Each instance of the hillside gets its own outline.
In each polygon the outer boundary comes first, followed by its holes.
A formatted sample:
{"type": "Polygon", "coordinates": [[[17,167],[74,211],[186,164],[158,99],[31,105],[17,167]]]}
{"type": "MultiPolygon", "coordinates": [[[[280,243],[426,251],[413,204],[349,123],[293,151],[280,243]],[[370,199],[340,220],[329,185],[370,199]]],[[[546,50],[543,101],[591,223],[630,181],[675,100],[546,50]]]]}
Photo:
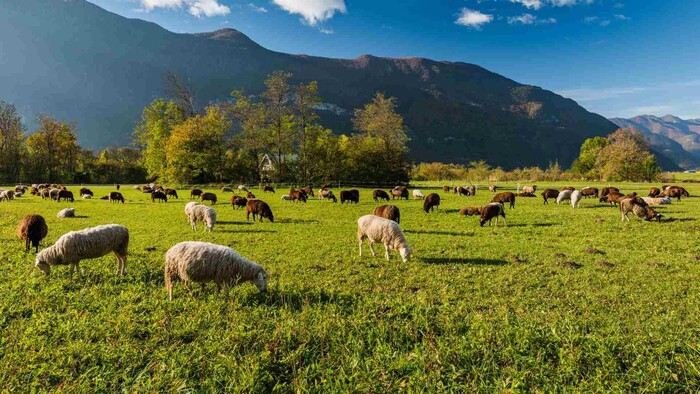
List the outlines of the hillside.
{"type": "Polygon", "coordinates": [[[603,117],[589,112],[575,102],[538,87],[524,85],[475,65],[418,58],[391,59],[366,55],[353,59],[334,59],[278,53],[265,49],[240,32],[231,29],[199,34],[178,34],[170,32],[152,23],[124,18],[82,0],[0,1],[0,99],[14,103],[26,117],[33,118],[39,111],[78,123],[80,143],[93,148],[129,144],[131,131],[144,106],[163,93],[163,76],[168,70],[184,76],[196,91],[198,105],[227,98],[231,90],[243,88],[254,94],[261,90],[266,76],[276,70],[286,70],[294,73],[294,82],[317,80],[328,110],[322,112],[323,123],[337,132],[351,132],[351,116],[354,109],[367,102],[377,90],[398,98],[399,108],[410,129],[412,156],[417,161],[466,162],[479,159],[507,168],[532,165],[545,165],[554,160],[565,166],[572,163],[584,138],[611,133],[617,127],[603,117]]]}

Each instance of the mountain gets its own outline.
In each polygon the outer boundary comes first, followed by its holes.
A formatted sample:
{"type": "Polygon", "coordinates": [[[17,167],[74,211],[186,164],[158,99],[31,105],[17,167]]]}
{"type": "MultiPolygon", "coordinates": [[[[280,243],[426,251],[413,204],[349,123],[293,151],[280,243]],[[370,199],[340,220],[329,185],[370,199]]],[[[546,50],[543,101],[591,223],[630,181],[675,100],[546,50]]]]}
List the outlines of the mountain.
{"type": "Polygon", "coordinates": [[[681,167],[687,169],[695,169],[700,168],[700,119],[684,120],[672,115],[667,115],[663,117],[658,117],[651,115],[641,115],[629,119],[615,118],[609,120],[621,127],[633,127],[641,132],[650,139],[652,147],[674,161],[681,167]]]}
{"type": "Polygon", "coordinates": [[[131,132],[144,107],[163,94],[165,72],[174,72],[184,77],[196,93],[198,105],[227,99],[232,89],[243,89],[252,94],[261,92],[265,77],[278,69],[293,72],[293,83],[317,80],[325,102],[321,111],[323,124],[338,132],[352,132],[352,111],[368,102],[377,90],[398,98],[399,112],[405,117],[409,130],[411,154],[416,161],[438,161],[464,163],[479,159],[508,168],[546,164],[555,160],[566,167],[574,160],[584,139],[608,134],[616,129],[616,125],[601,116],[589,112],[573,101],[538,87],[521,84],[473,64],[430,60],[422,58],[386,58],[364,55],[354,59],[335,59],[279,53],[265,49],[240,32],[230,29],[198,34],[177,34],[145,21],[125,18],[106,11],[84,0],[4,0],[0,5],[0,99],[14,103],[23,115],[32,119],[40,112],[50,114],[62,120],[78,122],[80,143],[93,148],[129,144],[131,132]]]}

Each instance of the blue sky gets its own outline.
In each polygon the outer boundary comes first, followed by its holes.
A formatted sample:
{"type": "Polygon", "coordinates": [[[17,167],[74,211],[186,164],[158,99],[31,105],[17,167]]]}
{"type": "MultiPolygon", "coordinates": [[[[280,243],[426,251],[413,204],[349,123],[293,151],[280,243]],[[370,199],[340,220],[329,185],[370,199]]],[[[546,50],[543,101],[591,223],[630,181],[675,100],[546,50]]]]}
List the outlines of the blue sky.
{"type": "Polygon", "coordinates": [[[228,27],[242,31],[264,47],[277,51],[331,57],[353,58],[363,54],[394,57],[420,56],[434,59],[474,63],[522,83],[536,85],[574,99],[588,109],[606,116],[629,117],[640,114],[664,115],[669,113],[685,118],[700,118],[700,17],[700,0],[453,0],[409,0],[399,1],[377,0],[89,0],[97,5],[124,16],[152,21],[174,32],[203,32],[228,27]]]}

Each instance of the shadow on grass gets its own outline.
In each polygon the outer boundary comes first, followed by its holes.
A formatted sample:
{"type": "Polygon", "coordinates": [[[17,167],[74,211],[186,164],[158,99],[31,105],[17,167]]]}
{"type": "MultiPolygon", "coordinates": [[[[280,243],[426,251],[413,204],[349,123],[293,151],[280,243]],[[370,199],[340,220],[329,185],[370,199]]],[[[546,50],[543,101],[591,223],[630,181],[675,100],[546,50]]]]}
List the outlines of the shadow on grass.
{"type": "Polygon", "coordinates": [[[217,220],[216,224],[223,224],[242,225],[252,225],[252,222],[240,221],[221,221],[217,220]]]}
{"type": "MultiPolygon", "coordinates": [[[[523,223],[511,224],[509,223],[507,227],[548,227],[555,226],[555,224],[553,223],[523,223]]],[[[501,227],[501,226],[500,222],[497,227],[501,227]]],[[[487,224],[485,224],[484,227],[487,227],[487,224]]],[[[505,227],[507,226],[502,226],[505,227]]]]}
{"type": "Polygon", "coordinates": [[[252,292],[247,292],[239,301],[242,305],[255,306],[263,305],[271,307],[282,308],[294,311],[300,311],[304,306],[315,305],[327,305],[332,304],[349,309],[355,305],[356,298],[350,295],[333,293],[322,289],[318,290],[303,289],[297,290],[290,290],[268,289],[266,293],[252,292]]]}
{"type": "Polygon", "coordinates": [[[505,265],[509,263],[504,260],[493,259],[467,258],[442,258],[436,257],[434,258],[423,258],[420,260],[427,264],[441,265],[452,264],[477,265],[491,265],[496,266],[505,265]]]}
{"type": "Polygon", "coordinates": [[[670,217],[666,219],[662,216],[661,221],[664,222],[683,222],[696,221],[696,219],[694,218],[684,217],[686,218],[674,218],[670,217]]]}
{"type": "Polygon", "coordinates": [[[318,223],[318,220],[312,219],[308,220],[302,219],[279,219],[275,222],[280,223],[286,223],[299,224],[318,223]]]}
{"type": "Polygon", "coordinates": [[[275,230],[269,230],[255,229],[247,230],[249,229],[242,230],[244,229],[238,230],[217,230],[215,229],[216,232],[225,233],[242,233],[242,232],[247,234],[254,233],[277,233],[277,231],[275,230]]]}
{"type": "Polygon", "coordinates": [[[462,236],[473,236],[475,232],[465,232],[447,231],[429,230],[431,231],[425,230],[404,230],[404,233],[415,234],[424,234],[439,235],[462,236]]]}

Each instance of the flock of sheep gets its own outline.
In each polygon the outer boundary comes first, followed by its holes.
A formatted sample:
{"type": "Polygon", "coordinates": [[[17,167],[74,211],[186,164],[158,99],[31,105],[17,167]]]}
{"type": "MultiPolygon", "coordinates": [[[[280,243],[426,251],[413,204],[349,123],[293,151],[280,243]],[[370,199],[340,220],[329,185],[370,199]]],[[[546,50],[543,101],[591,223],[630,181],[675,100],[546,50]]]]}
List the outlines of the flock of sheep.
{"type": "MultiPolygon", "coordinates": [[[[69,265],[71,279],[74,271],[81,275],[79,264],[81,260],[97,258],[113,252],[117,258],[119,275],[125,275],[129,241],[129,229],[116,224],[103,225],[65,234],[49,247],[39,251],[39,243],[48,235],[48,225],[41,215],[27,215],[18,225],[17,234],[25,243],[25,252],[35,247],[36,253],[35,267],[48,275],[53,265],[69,265]]],[[[228,247],[204,242],[180,242],[166,252],[164,272],[166,288],[172,300],[172,283],[180,279],[187,288],[191,282],[200,283],[215,282],[219,291],[223,288],[227,292],[235,284],[250,281],[261,291],[266,291],[268,274],[262,267],[228,247]]],[[[588,187],[578,190],[572,187],[544,190],[541,194],[544,204],[553,198],[558,205],[568,201],[576,209],[583,198],[596,197],[601,202],[619,205],[623,222],[630,212],[647,221],[654,219],[660,221],[661,216],[651,206],[671,203],[671,198],[689,197],[689,193],[682,187],[665,185],[661,188],[651,188],[648,197],[640,197],[635,193],[624,195],[615,187],[598,188],[588,187]]],[[[382,243],[385,248],[385,258],[389,261],[389,251],[397,250],[405,263],[410,259],[412,252],[400,227],[400,209],[394,205],[382,205],[375,208],[374,213],[359,217],[357,234],[360,257],[364,240],[368,241],[371,254],[375,256],[374,243],[382,243]]],[[[516,193],[508,192],[496,193],[496,187],[492,186],[488,188],[493,194],[491,202],[482,206],[465,207],[459,211],[459,215],[478,215],[481,226],[495,218],[497,226],[500,216],[506,225],[505,204],[514,209],[516,197],[534,197],[538,186],[525,186],[516,193]]],[[[217,195],[193,188],[190,192],[190,199],[200,198],[186,204],[184,210],[193,231],[197,231],[197,224],[202,223],[207,231],[213,231],[217,215],[212,206],[217,203],[217,195]]],[[[13,190],[0,190],[0,201],[8,201],[21,196],[29,189],[31,194],[56,200],[73,201],[73,194],[61,185],[18,186],[13,190]]],[[[232,208],[246,207],[248,220],[252,212],[254,222],[257,217],[275,222],[270,205],[257,198],[241,184],[236,190],[247,193],[245,197],[233,194],[231,201],[232,208]]],[[[388,192],[378,189],[373,191],[372,197],[375,202],[409,198],[409,190],[403,186],[396,186],[388,192]]],[[[177,191],[154,185],[134,187],[151,195],[151,201],[167,201],[168,196],[178,198],[177,191]]],[[[424,194],[418,189],[412,191],[413,199],[422,199],[424,212],[429,213],[440,206],[440,195],[436,193],[424,194]]],[[[309,198],[315,196],[311,186],[300,189],[291,189],[281,200],[305,203],[309,198]]],[[[444,185],[443,192],[475,197],[477,189],[473,186],[451,188],[444,185]]],[[[359,189],[340,191],[340,203],[358,203],[360,199],[359,189]]],[[[337,202],[335,195],[330,189],[330,184],[325,184],[318,192],[318,199],[337,202]]],[[[113,202],[126,202],[120,192],[112,192],[103,199],[113,202]]],[[[58,218],[76,216],[73,207],[59,211],[58,218]]],[[[79,194],[88,200],[94,195],[88,188],[81,188],[79,194]]],[[[276,193],[272,186],[265,186],[263,192],[276,193]]],[[[234,193],[233,188],[223,187],[221,193],[234,193]]]]}

